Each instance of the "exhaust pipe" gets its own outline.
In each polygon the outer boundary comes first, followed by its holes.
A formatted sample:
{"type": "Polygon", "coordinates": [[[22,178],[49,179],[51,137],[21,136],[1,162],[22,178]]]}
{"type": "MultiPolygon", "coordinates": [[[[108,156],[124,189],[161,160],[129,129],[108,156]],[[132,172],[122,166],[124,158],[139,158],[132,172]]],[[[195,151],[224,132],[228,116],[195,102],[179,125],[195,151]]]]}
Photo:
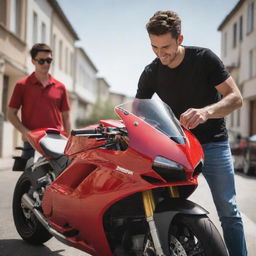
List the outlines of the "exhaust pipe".
{"type": "Polygon", "coordinates": [[[25,207],[32,211],[38,220],[47,230],[47,231],[57,239],[66,244],[71,245],[65,236],[60,233],[52,228],[48,223],[42,213],[35,208],[34,209],[34,204],[33,200],[29,197],[27,193],[26,193],[22,196],[21,201],[25,207]]]}

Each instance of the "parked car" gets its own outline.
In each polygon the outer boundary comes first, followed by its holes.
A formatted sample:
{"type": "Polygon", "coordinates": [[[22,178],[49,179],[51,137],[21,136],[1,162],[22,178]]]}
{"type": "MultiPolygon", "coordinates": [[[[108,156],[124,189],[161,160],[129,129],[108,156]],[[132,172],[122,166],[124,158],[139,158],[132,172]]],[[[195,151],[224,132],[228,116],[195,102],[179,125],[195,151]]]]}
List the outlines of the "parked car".
{"type": "Polygon", "coordinates": [[[229,131],[230,142],[232,155],[233,156],[234,166],[235,170],[240,171],[241,171],[247,175],[251,175],[255,173],[256,171],[256,134],[252,136],[244,138],[240,135],[229,131]]]}

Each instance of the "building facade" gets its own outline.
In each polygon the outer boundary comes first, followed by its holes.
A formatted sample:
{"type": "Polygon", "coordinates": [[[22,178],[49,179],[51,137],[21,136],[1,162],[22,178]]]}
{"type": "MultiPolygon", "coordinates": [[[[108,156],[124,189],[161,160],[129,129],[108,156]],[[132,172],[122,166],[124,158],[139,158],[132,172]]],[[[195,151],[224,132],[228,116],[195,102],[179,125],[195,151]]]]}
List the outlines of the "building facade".
{"type": "Polygon", "coordinates": [[[69,95],[70,104],[71,108],[71,123],[72,127],[75,127],[75,114],[77,111],[77,98],[74,92],[75,70],[74,71],[75,59],[75,42],[80,39],[77,34],[63,12],[56,0],[49,0],[47,1],[53,9],[51,19],[52,23],[51,30],[51,44],[53,51],[53,56],[54,60],[52,68],[52,73],[55,78],[60,81],[65,85],[69,95]]]}
{"type": "MultiPolygon", "coordinates": [[[[21,137],[17,130],[8,122],[6,113],[9,100],[15,85],[19,79],[28,75],[34,71],[29,52],[32,46],[36,43],[45,43],[52,46],[55,63],[50,71],[54,77],[64,83],[69,93],[71,105],[75,102],[74,85],[74,67],[75,43],[79,38],[64,14],[56,0],[1,0],[0,3],[0,157],[7,157],[11,155],[15,147],[22,144],[21,137]]],[[[75,112],[74,108],[71,109],[75,112]]]]}
{"type": "Polygon", "coordinates": [[[13,149],[18,143],[19,138],[18,133],[7,120],[6,114],[8,101],[13,90],[16,81],[27,74],[26,55],[26,37],[27,33],[26,28],[27,1],[19,0],[2,0],[0,3],[0,157],[10,156],[13,150],[13,149]]]}
{"type": "Polygon", "coordinates": [[[76,112],[74,116],[76,124],[88,118],[91,114],[93,107],[97,100],[98,92],[97,74],[98,70],[86,53],[81,47],[77,47],[75,57],[75,79],[74,90],[77,97],[77,103],[76,112]]]}
{"type": "Polygon", "coordinates": [[[110,89],[109,91],[110,87],[110,86],[108,82],[102,77],[98,77],[97,79],[98,87],[98,101],[103,102],[103,103],[107,101],[109,99],[110,89]]]}
{"type": "Polygon", "coordinates": [[[22,145],[21,136],[20,134],[7,119],[7,106],[16,83],[20,79],[32,73],[34,70],[29,52],[32,46],[36,43],[45,43],[51,46],[53,53],[53,61],[50,72],[54,77],[65,85],[69,95],[71,106],[71,119],[73,128],[75,128],[77,121],[86,119],[92,114],[92,110],[98,107],[99,101],[106,109],[106,104],[119,104],[126,100],[125,95],[110,93],[110,84],[103,78],[97,78],[97,68],[83,49],[75,46],[75,43],[79,40],[78,36],[56,0],[0,0],[0,157],[10,157],[15,147],[22,145]]]}
{"type": "Polygon", "coordinates": [[[133,99],[135,98],[131,97],[128,97],[124,94],[112,92],[110,92],[109,97],[109,99],[112,105],[115,106],[119,105],[132,100],[133,99]]]}
{"type": "Polygon", "coordinates": [[[241,109],[237,110],[227,117],[227,126],[229,130],[239,133],[243,136],[249,136],[256,133],[256,5],[256,0],[240,0],[227,16],[225,18],[220,25],[218,29],[221,33],[221,58],[237,84],[244,98],[244,103],[241,109]]]}

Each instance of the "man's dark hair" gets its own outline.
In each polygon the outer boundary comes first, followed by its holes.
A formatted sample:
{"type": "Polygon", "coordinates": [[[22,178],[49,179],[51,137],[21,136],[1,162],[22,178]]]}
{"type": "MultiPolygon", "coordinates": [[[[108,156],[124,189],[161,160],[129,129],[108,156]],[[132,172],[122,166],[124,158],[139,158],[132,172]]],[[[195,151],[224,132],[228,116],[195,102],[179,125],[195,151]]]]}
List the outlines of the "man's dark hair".
{"type": "Polygon", "coordinates": [[[146,26],[147,30],[149,34],[158,35],[162,35],[167,33],[171,33],[172,37],[176,39],[178,38],[178,37],[181,33],[181,21],[177,13],[176,13],[172,11],[157,11],[150,19],[146,26]]]}
{"type": "Polygon", "coordinates": [[[41,43],[37,44],[33,45],[33,46],[30,51],[31,58],[34,59],[35,59],[36,56],[38,52],[48,52],[52,54],[52,50],[51,49],[48,45],[41,43]]]}

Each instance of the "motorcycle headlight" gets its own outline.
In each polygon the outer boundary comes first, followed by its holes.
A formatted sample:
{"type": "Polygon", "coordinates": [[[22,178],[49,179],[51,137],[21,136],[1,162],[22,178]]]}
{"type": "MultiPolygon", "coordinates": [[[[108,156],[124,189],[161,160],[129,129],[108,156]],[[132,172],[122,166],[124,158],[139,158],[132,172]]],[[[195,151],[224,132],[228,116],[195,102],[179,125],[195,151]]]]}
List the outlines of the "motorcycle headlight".
{"type": "Polygon", "coordinates": [[[179,164],[175,162],[170,160],[163,157],[157,156],[159,157],[156,157],[152,166],[152,169],[156,171],[162,178],[169,182],[176,181],[181,181],[186,180],[186,175],[183,167],[179,164]]]}

